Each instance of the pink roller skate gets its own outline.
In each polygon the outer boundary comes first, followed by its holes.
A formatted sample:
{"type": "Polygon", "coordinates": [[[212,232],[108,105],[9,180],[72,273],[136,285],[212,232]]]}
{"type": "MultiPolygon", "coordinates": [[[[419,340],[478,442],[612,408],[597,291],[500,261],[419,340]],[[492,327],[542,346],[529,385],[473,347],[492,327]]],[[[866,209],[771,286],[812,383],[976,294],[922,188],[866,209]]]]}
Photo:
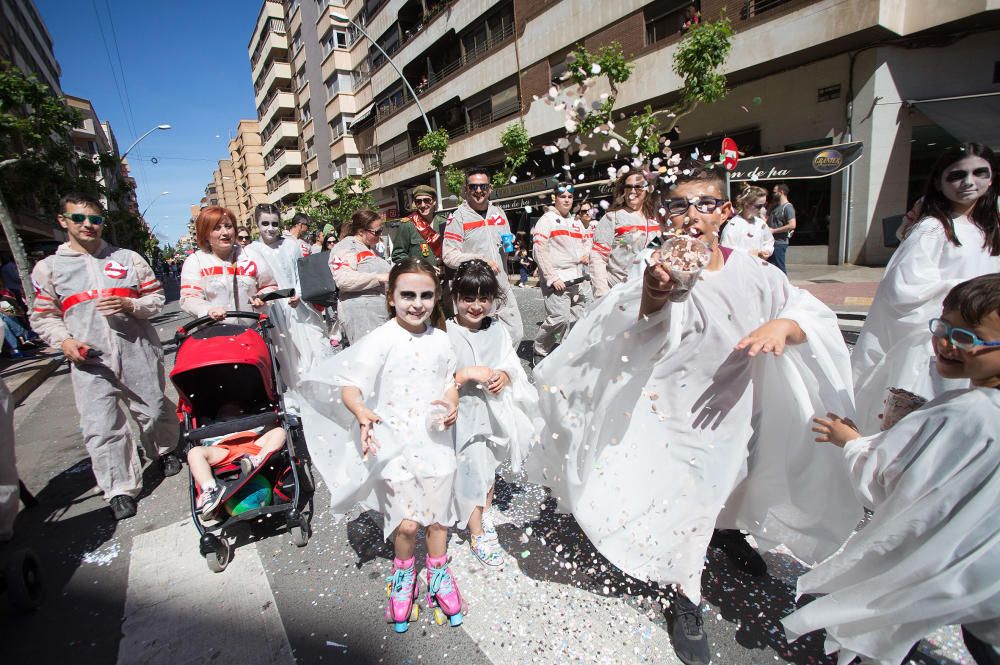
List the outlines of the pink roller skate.
{"type": "Polygon", "coordinates": [[[418,580],[415,569],[415,561],[413,557],[407,560],[394,559],[392,574],[386,578],[388,599],[386,607],[386,621],[393,625],[395,632],[402,633],[408,631],[409,623],[417,620],[419,612],[418,600],[418,580]]]}
{"type": "Polygon", "coordinates": [[[463,602],[455,579],[448,565],[447,556],[435,557],[426,556],[427,576],[427,603],[434,611],[434,619],[437,624],[444,625],[446,617],[450,626],[457,627],[463,623],[463,602]]]}

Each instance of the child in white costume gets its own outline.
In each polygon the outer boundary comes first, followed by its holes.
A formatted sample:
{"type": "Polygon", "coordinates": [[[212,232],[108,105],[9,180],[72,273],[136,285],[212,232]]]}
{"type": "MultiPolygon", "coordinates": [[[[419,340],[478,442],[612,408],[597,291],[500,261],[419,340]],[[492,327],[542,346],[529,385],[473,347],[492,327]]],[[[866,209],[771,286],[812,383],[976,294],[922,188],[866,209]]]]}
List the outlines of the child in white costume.
{"type": "Polygon", "coordinates": [[[499,565],[503,560],[490,512],[496,469],[508,459],[515,474],[520,471],[536,426],[538,397],[513,349],[507,328],[489,315],[504,293],[495,274],[485,261],[474,259],[460,265],[450,286],[457,317],[447,322],[447,331],[458,359],[456,383],[460,384],[459,418],[454,429],[458,469],[455,481],[455,494],[459,528],[469,527],[470,545],[476,557],[486,565],[499,565]]]}
{"type": "Polygon", "coordinates": [[[808,293],[792,286],[779,270],[746,254],[718,248],[718,230],[729,211],[718,172],[691,161],[678,166],[675,184],[662,201],[674,230],[698,238],[711,248],[711,261],[685,301],[668,302],[675,284],[660,262],[660,252],[645,251],[642,265],[649,266],[609,292],[575,327],[561,346],[535,369],[545,427],[527,462],[529,478],[551,487],[562,511],[571,513],[600,552],[630,576],[678,586],[682,592],[671,605],[673,645],[684,662],[709,663],[710,656],[697,605],[705,556],[714,528],[749,530],[765,548],[784,542],[801,559],[814,562],[836,551],[863,514],[844,473],[836,473],[836,457],[814,448],[809,421],[827,398],[851,411],[848,353],[833,313],[808,293]]]}
{"type": "Polygon", "coordinates": [[[974,144],[964,144],[945,152],[934,167],[923,198],[921,219],[911,228],[889,262],[852,355],[852,361],[859,430],[866,435],[876,433],[889,387],[904,389],[930,400],[946,391],[968,387],[968,381],[943,379],[934,369],[934,356],[926,330],[927,321],[938,315],[944,297],[953,286],[972,277],[1000,271],[1000,225],[998,221],[998,193],[1000,186],[996,158],[990,149],[974,144]]]}
{"type": "Polygon", "coordinates": [[[827,419],[816,418],[817,441],[833,443],[843,449],[844,462],[862,496],[875,513],[869,523],[837,554],[799,579],[798,593],[828,593],[783,620],[789,639],[825,627],[828,654],[840,649],[840,663],[848,663],[856,654],[884,665],[899,665],[915,642],[944,624],[962,624],[967,647],[980,665],[1000,663],[1000,512],[996,509],[1000,490],[1000,274],[977,277],[953,288],[944,301],[944,313],[931,325],[938,369],[945,378],[972,380],[972,388],[948,392],[906,416],[884,433],[862,438],[852,424],[830,413],[827,419]]]}
{"type": "Polygon", "coordinates": [[[458,393],[455,383],[456,359],[446,332],[427,324],[440,292],[434,269],[416,259],[404,259],[389,272],[387,298],[392,318],[360,339],[347,350],[312,369],[300,382],[305,430],[313,461],[331,491],[331,511],[344,514],[357,505],[383,513],[385,536],[393,536],[395,553],[386,617],[398,633],[407,631],[408,622],[416,619],[417,582],[414,555],[418,526],[426,527],[428,591],[429,604],[447,615],[453,627],[462,623],[461,598],[447,563],[447,526],[454,523],[453,488],[456,465],[451,432],[446,431],[457,419],[458,393]]]}

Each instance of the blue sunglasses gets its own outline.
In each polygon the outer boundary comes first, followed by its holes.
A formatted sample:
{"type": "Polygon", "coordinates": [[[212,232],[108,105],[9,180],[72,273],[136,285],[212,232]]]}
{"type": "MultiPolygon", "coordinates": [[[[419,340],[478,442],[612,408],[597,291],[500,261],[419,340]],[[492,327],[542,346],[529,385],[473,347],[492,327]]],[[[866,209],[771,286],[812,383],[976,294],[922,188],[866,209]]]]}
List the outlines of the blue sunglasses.
{"type": "Polygon", "coordinates": [[[1000,346],[1000,341],[993,342],[983,341],[974,333],[968,330],[961,328],[953,327],[940,318],[936,318],[929,321],[929,328],[932,335],[939,338],[946,339],[957,348],[964,350],[970,350],[979,346],[990,347],[996,347],[1000,346]]]}

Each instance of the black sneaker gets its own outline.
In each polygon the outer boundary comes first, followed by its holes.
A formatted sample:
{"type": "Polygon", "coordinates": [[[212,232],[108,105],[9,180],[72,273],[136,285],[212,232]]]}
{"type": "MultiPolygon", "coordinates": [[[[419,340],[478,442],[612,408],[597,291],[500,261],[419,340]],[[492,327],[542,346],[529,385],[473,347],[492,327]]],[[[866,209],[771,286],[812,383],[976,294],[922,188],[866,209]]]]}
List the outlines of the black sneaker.
{"type": "Polygon", "coordinates": [[[180,460],[173,452],[164,454],[160,458],[161,468],[164,477],[170,477],[176,475],[181,471],[182,467],[180,460]]]}
{"type": "Polygon", "coordinates": [[[224,488],[218,484],[205,489],[200,493],[196,502],[196,512],[203,515],[208,515],[220,504],[224,493],[224,488]]]}
{"type": "Polygon", "coordinates": [[[710,546],[721,550],[734,565],[745,573],[758,577],[766,576],[767,570],[766,563],[759,553],[747,542],[745,534],[738,530],[715,530],[710,542],[710,546]]]}
{"type": "Polygon", "coordinates": [[[110,507],[114,517],[118,521],[124,520],[132,517],[137,514],[137,503],[132,497],[125,495],[118,495],[111,498],[110,503],[110,507]]]}
{"type": "Polygon", "coordinates": [[[671,641],[677,657],[686,665],[708,665],[710,661],[710,651],[706,633],[704,631],[702,614],[700,607],[691,602],[688,598],[678,592],[673,596],[668,613],[668,619],[670,626],[671,641]]]}

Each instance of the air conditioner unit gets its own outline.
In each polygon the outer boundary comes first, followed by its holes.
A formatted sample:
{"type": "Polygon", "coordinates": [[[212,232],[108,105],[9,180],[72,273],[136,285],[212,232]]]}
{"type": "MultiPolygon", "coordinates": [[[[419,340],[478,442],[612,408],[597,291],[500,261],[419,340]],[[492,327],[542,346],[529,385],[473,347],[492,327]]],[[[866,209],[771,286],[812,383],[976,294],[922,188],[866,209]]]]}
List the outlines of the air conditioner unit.
{"type": "Polygon", "coordinates": [[[333,170],[332,173],[332,178],[333,180],[337,180],[341,178],[340,171],[338,170],[333,170]]]}
{"type": "Polygon", "coordinates": [[[363,175],[364,171],[363,168],[359,167],[356,167],[349,169],[349,172],[354,175],[359,175],[357,176],[363,175]]]}

